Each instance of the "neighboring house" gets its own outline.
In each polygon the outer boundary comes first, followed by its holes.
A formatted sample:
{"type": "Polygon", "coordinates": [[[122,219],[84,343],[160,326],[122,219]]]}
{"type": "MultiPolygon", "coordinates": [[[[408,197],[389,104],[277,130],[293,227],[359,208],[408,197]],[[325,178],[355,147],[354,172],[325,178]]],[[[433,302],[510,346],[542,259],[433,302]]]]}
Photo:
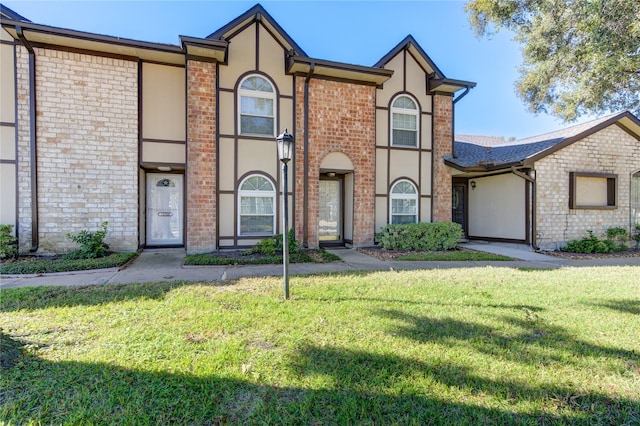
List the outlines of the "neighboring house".
{"type": "Polygon", "coordinates": [[[2,223],[15,224],[21,251],[58,252],[73,248],[64,235],[84,229],[96,229],[102,221],[109,221],[108,242],[114,250],[132,250],[147,246],[184,246],[189,253],[251,246],[265,236],[281,233],[281,176],[275,139],[286,127],[296,138],[295,157],[289,168],[290,221],[301,244],[310,248],[326,244],[372,245],[376,230],[388,222],[451,221],[451,175],[442,158],[452,150],[454,94],[465,95],[476,83],[447,79],[410,35],[372,67],[347,64],[309,57],[259,4],[205,38],[180,36],[181,46],[122,39],[31,23],[7,8],[2,8],[2,223]]]}
{"type": "Polygon", "coordinates": [[[455,221],[462,224],[468,238],[524,242],[543,249],[558,249],[570,240],[585,237],[589,229],[599,236],[611,227],[621,227],[631,232],[640,221],[640,120],[628,112],[622,112],[562,130],[517,141],[510,141],[494,138],[457,135],[453,154],[446,157],[446,163],[456,170],[453,174],[453,216],[455,221]]]}

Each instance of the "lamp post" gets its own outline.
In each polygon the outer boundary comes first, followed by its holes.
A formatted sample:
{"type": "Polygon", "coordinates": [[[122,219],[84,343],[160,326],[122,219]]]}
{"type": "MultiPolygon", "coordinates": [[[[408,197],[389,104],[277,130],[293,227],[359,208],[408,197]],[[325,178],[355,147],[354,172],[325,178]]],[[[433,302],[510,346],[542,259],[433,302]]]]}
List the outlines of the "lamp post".
{"type": "Polygon", "coordinates": [[[294,145],[294,139],[293,135],[289,134],[287,128],[276,140],[279,158],[282,163],[283,189],[282,188],[283,200],[283,250],[283,269],[284,291],[284,296],[285,300],[289,300],[289,276],[288,272],[289,260],[288,221],[288,163],[292,157],[294,145]]]}

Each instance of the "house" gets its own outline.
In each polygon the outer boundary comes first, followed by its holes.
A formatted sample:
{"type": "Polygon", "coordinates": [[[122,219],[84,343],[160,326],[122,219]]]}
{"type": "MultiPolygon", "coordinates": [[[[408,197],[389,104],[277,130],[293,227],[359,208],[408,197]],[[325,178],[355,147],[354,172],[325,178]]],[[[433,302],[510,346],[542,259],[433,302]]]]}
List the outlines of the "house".
{"type": "Polygon", "coordinates": [[[622,227],[630,232],[640,221],[640,120],[628,112],[621,112],[551,133],[515,141],[492,138],[457,135],[453,153],[444,159],[453,169],[453,219],[463,225],[468,238],[522,242],[547,250],[560,249],[568,240],[584,238],[588,229],[601,236],[609,227],[622,227]]]}
{"type": "Polygon", "coordinates": [[[296,138],[289,189],[290,221],[301,244],[309,248],[332,243],[364,246],[373,244],[375,231],[388,222],[451,220],[450,170],[441,159],[452,150],[454,95],[471,89],[475,83],[447,78],[410,35],[372,66],[353,65],[309,57],[261,5],[257,5],[205,38],[180,36],[180,46],[124,39],[35,24],[4,7],[2,15],[2,147],[2,223],[15,224],[21,250],[45,253],[71,249],[65,233],[96,228],[103,221],[109,221],[108,243],[117,251],[153,246],[184,246],[189,253],[250,246],[266,236],[281,232],[281,179],[275,139],[286,127],[296,138]]]}
{"type": "Polygon", "coordinates": [[[638,119],[626,113],[606,118],[584,131],[504,146],[481,146],[453,140],[454,106],[476,83],[446,77],[412,36],[408,36],[370,67],[310,57],[259,4],[206,37],[179,36],[180,45],[144,42],[36,24],[7,8],[1,7],[0,56],[1,61],[0,160],[0,223],[13,224],[22,252],[51,253],[68,251],[74,247],[65,234],[95,229],[105,220],[109,223],[107,241],[115,251],[135,250],[141,247],[184,247],[188,253],[252,246],[265,237],[282,232],[282,181],[275,139],[285,128],[295,136],[295,154],[289,166],[288,219],[303,247],[338,244],[356,247],[373,245],[375,232],[388,223],[460,221],[469,237],[555,244],[575,235],[587,217],[598,217],[601,226],[630,225],[632,176],[638,171],[638,119]],[[574,162],[562,172],[552,162],[566,154],[574,162]],[[583,159],[571,153],[582,146],[600,151],[583,159]],[[571,176],[573,208],[563,205],[571,176]],[[576,219],[576,230],[568,233],[566,222],[576,219]],[[542,145],[541,152],[527,150],[542,145]]]}

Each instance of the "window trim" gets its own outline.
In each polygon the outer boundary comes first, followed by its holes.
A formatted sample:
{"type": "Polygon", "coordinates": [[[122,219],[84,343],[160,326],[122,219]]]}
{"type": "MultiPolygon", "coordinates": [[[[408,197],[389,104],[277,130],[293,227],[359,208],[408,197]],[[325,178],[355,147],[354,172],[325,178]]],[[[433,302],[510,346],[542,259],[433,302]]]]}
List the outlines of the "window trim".
{"type": "Polygon", "coordinates": [[[251,173],[244,176],[240,181],[237,192],[237,236],[251,236],[262,237],[275,235],[277,230],[276,228],[277,220],[277,190],[273,180],[267,175],[260,173],[251,173]],[[265,215],[252,215],[242,214],[242,209],[241,209],[243,197],[253,197],[272,198],[273,202],[272,225],[272,232],[258,232],[242,233],[242,216],[267,216],[265,215]],[[242,190],[243,184],[252,177],[259,177],[263,178],[270,183],[272,190],[268,191],[242,190]]]}
{"type": "Polygon", "coordinates": [[[237,103],[237,124],[238,134],[243,136],[268,138],[269,137],[276,137],[278,105],[277,99],[278,99],[276,86],[271,79],[264,75],[256,73],[251,73],[241,78],[237,87],[236,101],[237,103]],[[242,96],[253,98],[271,99],[273,103],[273,117],[267,116],[251,114],[242,114],[242,96]],[[271,134],[251,133],[244,133],[242,130],[242,116],[260,117],[273,118],[273,126],[271,134]],[[242,86],[245,81],[253,77],[259,77],[265,80],[271,85],[272,91],[270,92],[265,92],[246,89],[242,89],[242,86]]]}
{"type": "MultiPolygon", "coordinates": [[[[414,97],[407,93],[401,93],[392,98],[389,109],[389,134],[390,146],[394,147],[412,149],[420,149],[420,135],[421,113],[420,105],[414,97]],[[416,139],[416,143],[414,146],[398,144],[394,144],[394,138],[393,134],[394,130],[393,119],[394,113],[416,116],[416,127],[415,131],[416,139]],[[416,106],[415,110],[397,107],[393,105],[400,97],[408,97],[416,106]]],[[[397,129],[400,130],[408,130],[406,129],[397,129]]]]}
{"type": "MultiPolygon", "coordinates": [[[[400,178],[395,181],[391,186],[389,190],[389,214],[388,223],[393,225],[393,199],[409,199],[415,200],[415,221],[412,223],[419,223],[419,204],[420,199],[419,192],[417,185],[411,180],[406,178],[400,178]],[[410,184],[415,190],[415,194],[397,194],[394,196],[393,190],[396,186],[402,182],[406,182],[410,184]]],[[[409,216],[407,215],[400,215],[396,214],[395,216],[409,216]]]]}
{"type": "Polygon", "coordinates": [[[569,209],[580,210],[612,210],[618,208],[618,174],[586,172],[570,172],[569,189],[569,209]],[[578,204],[577,199],[577,181],[581,177],[606,179],[607,189],[607,205],[592,205],[578,204]]]}

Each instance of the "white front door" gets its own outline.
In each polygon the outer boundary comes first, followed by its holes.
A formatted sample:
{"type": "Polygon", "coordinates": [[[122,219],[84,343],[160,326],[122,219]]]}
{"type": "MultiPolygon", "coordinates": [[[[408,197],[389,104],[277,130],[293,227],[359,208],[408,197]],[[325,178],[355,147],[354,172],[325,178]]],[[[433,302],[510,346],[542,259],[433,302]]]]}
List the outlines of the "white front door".
{"type": "Polygon", "coordinates": [[[147,245],[183,245],[183,175],[171,174],[147,174],[147,226],[146,241],[147,245]]]}

